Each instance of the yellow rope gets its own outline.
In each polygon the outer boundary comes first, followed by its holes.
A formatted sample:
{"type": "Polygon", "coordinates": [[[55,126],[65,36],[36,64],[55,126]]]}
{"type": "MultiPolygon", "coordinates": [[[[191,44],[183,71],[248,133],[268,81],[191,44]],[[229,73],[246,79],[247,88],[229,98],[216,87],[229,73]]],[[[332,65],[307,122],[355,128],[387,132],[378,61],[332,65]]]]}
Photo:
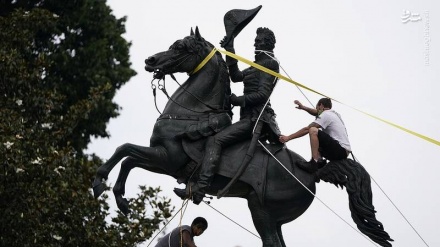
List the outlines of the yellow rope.
{"type": "Polygon", "coordinates": [[[313,89],[308,87],[293,80],[278,73],[267,68],[242,57],[230,52],[223,50],[215,49],[218,51],[228,56],[232,57],[245,63],[262,71],[291,83],[298,86],[308,90],[317,94],[331,99],[336,102],[340,103],[346,106],[364,114],[375,119],[397,128],[417,137],[434,144],[440,146],[440,141],[434,139],[424,135],[418,133],[391,122],[368,113],[348,105],[344,103],[330,97],[313,89]]]}
{"type": "Polygon", "coordinates": [[[211,51],[193,71],[188,74],[192,75],[199,71],[213,56],[217,50],[215,47],[211,50],[211,51]]]}

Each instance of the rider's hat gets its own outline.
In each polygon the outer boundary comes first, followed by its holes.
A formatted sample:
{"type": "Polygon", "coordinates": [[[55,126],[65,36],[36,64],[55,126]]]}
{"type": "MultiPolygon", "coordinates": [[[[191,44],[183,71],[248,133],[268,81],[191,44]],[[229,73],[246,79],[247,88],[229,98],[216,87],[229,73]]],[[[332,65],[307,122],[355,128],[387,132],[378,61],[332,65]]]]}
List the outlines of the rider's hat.
{"type": "Polygon", "coordinates": [[[262,7],[261,5],[251,10],[234,9],[227,12],[224,17],[224,23],[226,32],[226,36],[224,38],[221,43],[222,48],[223,47],[229,42],[232,37],[236,37],[241,31],[256,15],[262,7]]]}

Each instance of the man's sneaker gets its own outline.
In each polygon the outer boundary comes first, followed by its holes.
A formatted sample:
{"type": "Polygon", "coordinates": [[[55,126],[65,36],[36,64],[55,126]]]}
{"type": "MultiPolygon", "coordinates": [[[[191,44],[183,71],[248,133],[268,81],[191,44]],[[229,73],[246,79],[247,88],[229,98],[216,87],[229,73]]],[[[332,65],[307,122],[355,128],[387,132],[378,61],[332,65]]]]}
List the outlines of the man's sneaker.
{"type": "Polygon", "coordinates": [[[321,157],[321,159],[320,157],[317,163],[318,165],[318,169],[320,169],[324,167],[327,163],[327,160],[321,157]]]}
{"type": "Polygon", "coordinates": [[[312,158],[309,162],[301,161],[297,162],[298,167],[310,173],[314,173],[319,169],[323,167],[326,163],[326,160],[325,160],[321,158],[317,161],[316,161],[312,158]]]}

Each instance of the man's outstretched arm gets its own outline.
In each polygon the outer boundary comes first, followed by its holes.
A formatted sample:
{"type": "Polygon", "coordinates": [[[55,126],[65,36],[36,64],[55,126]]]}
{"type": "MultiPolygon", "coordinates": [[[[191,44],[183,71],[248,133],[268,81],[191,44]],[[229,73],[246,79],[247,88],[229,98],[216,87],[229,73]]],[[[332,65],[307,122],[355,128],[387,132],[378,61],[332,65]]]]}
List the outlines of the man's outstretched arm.
{"type": "Polygon", "coordinates": [[[318,113],[317,109],[304,106],[300,101],[296,100],[293,102],[297,105],[296,107],[297,109],[304,110],[310,114],[317,117],[318,113]]]}

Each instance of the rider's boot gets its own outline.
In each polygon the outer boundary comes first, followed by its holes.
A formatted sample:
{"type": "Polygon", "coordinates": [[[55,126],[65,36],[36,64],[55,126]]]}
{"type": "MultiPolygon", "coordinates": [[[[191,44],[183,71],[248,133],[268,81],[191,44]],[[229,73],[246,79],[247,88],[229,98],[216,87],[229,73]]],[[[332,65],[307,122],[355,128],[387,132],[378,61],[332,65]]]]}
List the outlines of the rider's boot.
{"type": "Polygon", "coordinates": [[[221,147],[219,144],[215,143],[214,138],[209,138],[205,150],[205,155],[203,160],[201,169],[199,174],[199,178],[196,184],[192,186],[190,185],[185,189],[174,188],[174,192],[183,199],[191,198],[192,196],[193,203],[198,205],[201,202],[205,196],[205,192],[206,188],[210,186],[212,180],[215,173],[215,170],[219,161],[221,151],[221,147]]]}
{"type": "Polygon", "coordinates": [[[301,161],[297,163],[298,167],[310,173],[313,173],[325,166],[327,162],[325,159],[321,158],[318,159],[318,161],[316,161],[312,158],[311,160],[307,162],[301,161]]]}

